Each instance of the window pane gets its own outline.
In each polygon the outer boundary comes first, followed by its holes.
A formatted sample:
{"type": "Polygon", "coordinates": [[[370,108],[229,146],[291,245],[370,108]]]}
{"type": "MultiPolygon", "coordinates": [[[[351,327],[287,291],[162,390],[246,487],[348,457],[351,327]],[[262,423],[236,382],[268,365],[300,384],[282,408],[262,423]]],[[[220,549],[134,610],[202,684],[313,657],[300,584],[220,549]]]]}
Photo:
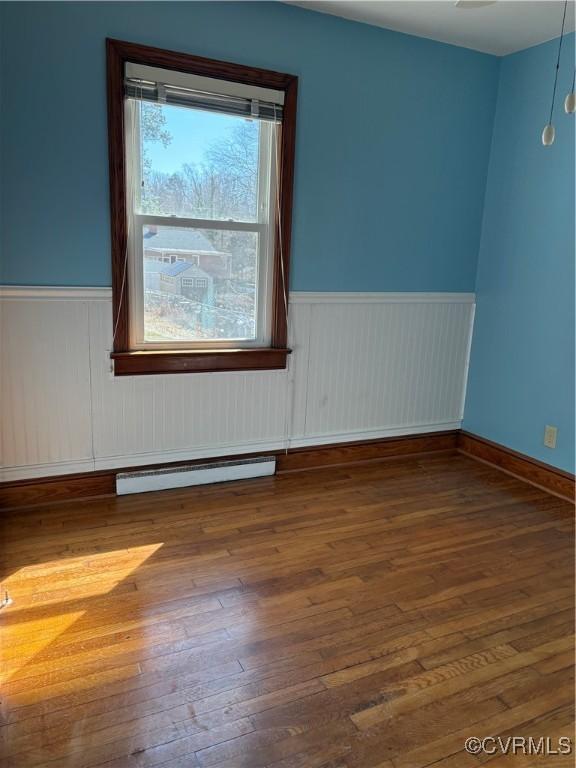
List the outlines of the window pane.
{"type": "Polygon", "coordinates": [[[256,339],[257,265],[258,233],[145,225],[143,229],[144,293],[144,341],[149,342],[169,342],[179,341],[198,342],[220,340],[252,340],[256,339]]]}
{"type": "Polygon", "coordinates": [[[257,220],[259,122],[238,117],[187,108],[139,102],[135,102],[140,113],[140,163],[141,167],[140,212],[153,215],[173,215],[182,217],[246,221],[257,220]]]}

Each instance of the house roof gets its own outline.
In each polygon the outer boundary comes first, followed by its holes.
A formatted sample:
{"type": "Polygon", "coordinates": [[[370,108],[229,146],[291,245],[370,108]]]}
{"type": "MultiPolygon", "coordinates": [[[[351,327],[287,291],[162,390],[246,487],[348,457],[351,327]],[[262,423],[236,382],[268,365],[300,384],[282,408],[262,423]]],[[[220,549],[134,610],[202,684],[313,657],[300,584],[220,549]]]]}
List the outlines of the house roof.
{"type": "Polygon", "coordinates": [[[171,264],[149,259],[144,259],[144,271],[148,273],[158,273],[173,277],[182,275],[187,277],[212,279],[209,274],[197,266],[184,261],[176,262],[171,264]]]}
{"type": "Polygon", "coordinates": [[[198,251],[215,254],[219,252],[214,247],[207,236],[198,230],[170,227],[160,227],[146,226],[144,230],[144,248],[166,251],[198,251]]]}

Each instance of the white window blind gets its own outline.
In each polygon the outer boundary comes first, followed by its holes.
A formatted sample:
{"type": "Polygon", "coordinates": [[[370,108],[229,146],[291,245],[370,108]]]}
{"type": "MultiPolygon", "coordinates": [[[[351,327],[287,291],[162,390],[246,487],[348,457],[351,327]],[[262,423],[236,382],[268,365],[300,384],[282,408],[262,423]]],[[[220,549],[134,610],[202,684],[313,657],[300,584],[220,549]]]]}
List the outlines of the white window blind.
{"type": "Polygon", "coordinates": [[[170,105],[195,108],[203,110],[278,122],[282,120],[284,92],[267,88],[194,75],[135,64],[128,62],[126,65],[124,87],[126,96],[130,98],[170,105]]]}

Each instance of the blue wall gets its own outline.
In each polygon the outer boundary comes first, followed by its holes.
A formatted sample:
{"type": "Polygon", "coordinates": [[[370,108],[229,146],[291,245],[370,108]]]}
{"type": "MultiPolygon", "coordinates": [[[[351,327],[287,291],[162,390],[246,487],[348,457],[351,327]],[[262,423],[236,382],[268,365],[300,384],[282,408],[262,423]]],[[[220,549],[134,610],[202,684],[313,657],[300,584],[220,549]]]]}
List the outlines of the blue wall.
{"type": "Polygon", "coordinates": [[[565,115],[562,102],[571,85],[574,62],[574,34],[564,43],[555,113],[556,143],[546,149],[540,143],[540,133],[548,119],[558,40],[503,58],[488,179],[477,283],[477,307],[464,428],[566,470],[574,471],[574,182],[574,116],[565,115]],[[545,424],[559,426],[557,449],[551,450],[542,445],[545,424]]]}
{"type": "Polygon", "coordinates": [[[41,3],[1,3],[3,64],[3,269],[0,281],[9,284],[110,285],[110,270],[104,41],[107,36],[294,73],[300,76],[292,283],[295,290],[473,291],[499,64],[497,58],[277,3],[219,3],[149,2],[135,3],[41,3]]]}

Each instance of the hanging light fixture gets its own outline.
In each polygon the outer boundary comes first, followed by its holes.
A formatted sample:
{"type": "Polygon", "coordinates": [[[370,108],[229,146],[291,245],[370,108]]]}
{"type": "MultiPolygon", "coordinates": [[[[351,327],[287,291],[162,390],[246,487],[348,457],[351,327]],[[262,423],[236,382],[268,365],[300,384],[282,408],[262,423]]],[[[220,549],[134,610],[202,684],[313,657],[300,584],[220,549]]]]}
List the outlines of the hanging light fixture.
{"type": "Polygon", "coordinates": [[[573,80],[571,90],[566,96],[564,103],[564,109],[567,114],[576,113],[576,96],[575,92],[576,76],[576,68],[575,68],[573,80]]]}
{"type": "Polygon", "coordinates": [[[558,75],[561,51],[563,39],[564,29],[568,0],[565,0],[562,23],[555,74],[549,122],[545,126],[542,132],[542,142],[544,146],[549,146],[553,144],[555,137],[555,129],[552,123],[552,118],[554,106],[558,75]]]}
{"type": "Polygon", "coordinates": [[[542,132],[542,143],[544,146],[548,146],[552,145],[555,139],[555,129],[553,124],[547,123],[542,132]]]}

